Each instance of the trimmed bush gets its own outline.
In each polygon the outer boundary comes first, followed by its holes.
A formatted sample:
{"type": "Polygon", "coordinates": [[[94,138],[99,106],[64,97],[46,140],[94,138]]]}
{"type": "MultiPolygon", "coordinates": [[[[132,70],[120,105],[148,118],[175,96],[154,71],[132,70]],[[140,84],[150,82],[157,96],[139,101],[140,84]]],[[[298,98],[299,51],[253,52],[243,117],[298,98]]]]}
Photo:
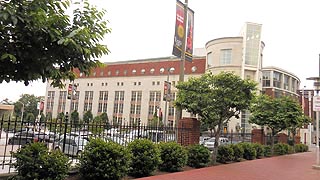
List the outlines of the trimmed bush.
{"type": "Polygon", "coordinates": [[[218,146],[217,158],[217,162],[224,163],[229,162],[227,161],[232,161],[234,158],[234,152],[232,148],[228,145],[220,145],[222,146],[218,146]]]}
{"type": "Polygon", "coordinates": [[[191,167],[199,168],[204,167],[205,167],[209,164],[210,160],[211,153],[210,153],[209,149],[203,146],[204,145],[194,144],[196,145],[189,146],[188,149],[188,160],[187,164],[191,167]]]}
{"type": "Polygon", "coordinates": [[[176,172],[181,170],[181,168],[185,166],[187,162],[187,153],[186,149],[182,146],[175,142],[161,142],[158,146],[160,150],[161,163],[159,167],[160,170],[170,172],[176,172]]]}
{"type": "Polygon", "coordinates": [[[150,140],[146,139],[137,139],[131,142],[130,142],[128,146],[128,150],[131,152],[132,156],[130,167],[129,174],[135,177],[140,177],[149,176],[153,171],[157,169],[159,164],[160,164],[160,153],[158,149],[154,143],[150,140]]]}
{"type": "Polygon", "coordinates": [[[267,157],[271,157],[272,155],[272,147],[269,145],[265,145],[263,146],[264,148],[264,156],[267,157]]]}
{"type": "Polygon", "coordinates": [[[244,153],[244,150],[242,146],[240,145],[242,144],[230,144],[230,146],[233,150],[234,154],[234,159],[232,160],[236,161],[240,161],[243,157],[244,153]]]}
{"type": "Polygon", "coordinates": [[[80,157],[80,164],[79,171],[82,178],[86,179],[97,180],[101,179],[108,180],[118,180],[126,176],[129,168],[130,160],[130,153],[125,147],[113,142],[106,142],[99,138],[95,139],[91,139],[89,143],[86,146],[80,157]]]}
{"type": "Polygon", "coordinates": [[[252,144],[256,151],[256,158],[260,158],[264,156],[264,148],[262,144],[256,143],[254,143],[252,144]]]}
{"type": "Polygon", "coordinates": [[[274,147],[274,154],[277,155],[281,155],[288,154],[289,150],[289,145],[287,144],[281,143],[277,143],[279,144],[275,144],[274,147]]]}
{"type": "Polygon", "coordinates": [[[308,150],[308,146],[304,144],[295,144],[294,148],[295,150],[295,152],[307,152],[308,150]]]}
{"type": "Polygon", "coordinates": [[[243,158],[247,160],[252,160],[256,158],[256,150],[251,143],[245,142],[241,142],[243,143],[239,143],[242,147],[244,150],[243,158]]]}
{"type": "Polygon", "coordinates": [[[69,159],[65,155],[58,151],[49,152],[48,149],[44,143],[40,143],[36,142],[36,143],[27,144],[24,148],[20,148],[17,153],[13,153],[13,157],[16,157],[16,162],[12,165],[18,170],[18,174],[9,179],[22,180],[32,180],[36,179],[51,180],[62,180],[66,178],[70,167],[70,163],[68,163],[69,159]]]}

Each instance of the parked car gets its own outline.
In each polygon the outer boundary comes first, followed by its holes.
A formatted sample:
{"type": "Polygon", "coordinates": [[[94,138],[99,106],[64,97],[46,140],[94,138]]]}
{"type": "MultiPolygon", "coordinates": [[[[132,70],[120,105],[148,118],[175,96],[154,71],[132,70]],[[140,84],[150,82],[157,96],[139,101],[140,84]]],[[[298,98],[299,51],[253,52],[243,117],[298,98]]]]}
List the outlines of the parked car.
{"type": "Polygon", "coordinates": [[[209,139],[211,138],[208,136],[200,136],[199,141],[199,142],[200,145],[204,145],[204,142],[208,140],[209,139]]]}
{"type": "Polygon", "coordinates": [[[107,136],[106,138],[105,136],[105,141],[108,142],[112,141],[113,142],[117,143],[123,146],[126,146],[128,143],[126,140],[121,137],[117,136],[107,136]]]}
{"type": "Polygon", "coordinates": [[[66,136],[66,138],[62,137],[60,139],[58,142],[53,143],[54,148],[53,149],[61,151],[63,150],[63,145],[65,142],[65,147],[63,153],[70,156],[78,156],[83,152],[84,148],[88,142],[87,140],[79,136],[66,136]]]}
{"type": "Polygon", "coordinates": [[[8,144],[13,145],[23,145],[34,142],[44,142],[45,140],[46,135],[45,133],[29,131],[24,131],[16,133],[15,132],[14,136],[13,136],[8,139],[8,144]]]}
{"type": "MultiPolygon", "coordinates": [[[[215,141],[215,137],[213,137],[209,139],[205,141],[204,140],[204,144],[202,144],[210,150],[213,150],[215,146],[214,145],[215,141]]],[[[218,145],[229,144],[229,142],[228,138],[219,138],[218,145]]]]}

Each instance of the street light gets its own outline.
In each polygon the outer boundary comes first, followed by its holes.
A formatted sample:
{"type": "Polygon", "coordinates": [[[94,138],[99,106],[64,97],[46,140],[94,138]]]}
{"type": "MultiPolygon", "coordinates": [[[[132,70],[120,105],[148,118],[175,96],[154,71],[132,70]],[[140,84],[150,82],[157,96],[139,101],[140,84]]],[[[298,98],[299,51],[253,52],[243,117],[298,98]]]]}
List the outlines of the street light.
{"type": "Polygon", "coordinates": [[[21,123],[23,121],[24,107],[25,106],[23,102],[19,101],[18,102],[22,104],[21,113],[21,123]]]}
{"type": "MultiPolygon", "coordinates": [[[[171,99],[171,91],[170,93],[169,89],[171,89],[171,87],[169,88],[167,92],[169,93],[163,95],[167,96],[165,98],[165,109],[164,122],[165,127],[167,124],[167,106],[168,100],[170,103],[171,99]]],[[[169,78],[171,72],[172,74],[175,69],[175,68],[172,67],[170,68],[168,68],[167,71],[167,81],[170,87],[169,78]]]]}

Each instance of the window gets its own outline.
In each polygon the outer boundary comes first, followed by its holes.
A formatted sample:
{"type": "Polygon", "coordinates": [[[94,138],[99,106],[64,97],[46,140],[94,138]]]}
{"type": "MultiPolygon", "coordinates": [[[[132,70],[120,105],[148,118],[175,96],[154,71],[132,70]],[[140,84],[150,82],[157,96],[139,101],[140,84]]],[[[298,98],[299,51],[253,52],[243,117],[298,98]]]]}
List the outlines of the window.
{"type": "Polygon", "coordinates": [[[207,59],[208,67],[212,67],[213,65],[213,56],[212,52],[209,52],[207,55],[207,59]]]}
{"type": "Polygon", "coordinates": [[[111,76],[111,71],[108,71],[108,76],[111,76]]]}
{"type": "Polygon", "coordinates": [[[270,71],[264,71],[263,74],[263,85],[261,86],[266,87],[270,87],[270,71]]]}
{"type": "Polygon", "coordinates": [[[154,74],[155,70],[153,67],[151,70],[150,68],[150,73],[153,74],[154,74]]]}
{"type": "Polygon", "coordinates": [[[103,76],[104,74],[104,72],[102,70],[100,73],[100,76],[103,76]]]}
{"type": "Polygon", "coordinates": [[[124,75],[127,75],[127,70],[124,70],[123,74],[124,72],[124,75]]]}
{"type": "Polygon", "coordinates": [[[155,85],[155,81],[154,82],[153,80],[152,85],[155,85]]]}
{"type": "Polygon", "coordinates": [[[138,83],[134,82],[134,86],[135,85],[138,83]]]}
{"type": "Polygon", "coordinates": [[[141,85],[141,82],[138,82],[138,85],[141,85]]]}
{"type": "Polygon", "coordinates": [[[116,70],[115,74],[118,76],[119,74],[119,70],[116,70]]]}
{"type": "Polygon", "coordinates": [[[141,72],[141,74],[145,74],[145,69],[142,69],[141,72]]]}
{"type": "Polygon", "coordinates": [[[278,72],[274,72],[273,75],[273,86],[276,87],[281,88],[281,74],[278,72]]]}
{"type": "Polygon", "coordinates": [[[289,90],[289,76],[288,75],[284,75],[284,89],[289,90]]]}
{"type": "Polygon", "coordinates": [[[220,54],[220,64],[222,65],[231,64],[232,62],[232,49],[221,49],[220,54]]]}

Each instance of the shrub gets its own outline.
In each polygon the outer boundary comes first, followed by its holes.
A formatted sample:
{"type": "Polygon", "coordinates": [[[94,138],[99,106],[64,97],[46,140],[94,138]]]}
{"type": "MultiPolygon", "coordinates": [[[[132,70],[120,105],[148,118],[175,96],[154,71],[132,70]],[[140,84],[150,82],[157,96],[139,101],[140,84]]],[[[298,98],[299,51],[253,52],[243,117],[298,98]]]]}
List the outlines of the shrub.
{"type": "Polygon", "coordinates": [[[254,143],[252,144],[256,151],[256,158],[260,158],[264,156],[264,148],[262,144],[256,143],[254,143]]]}
{"type": "Polygon", "coordinates": [[[131,153],[132,157],[130,167],[129,174],[135,177],[142,177],[150,175],[154,170],[156,170],[160,162],[160,153],[158,149],[154,143],[150,140],[146,139],[137,139],[129,143],[128,148],[131,153]]]}
{"type": "Polygon", "coordinates": [[[229,146],[233,149],[234,155],[234,159],[232,160],[236,161],[240,161],[244,154],[244,150],[242,146],[240,145],[242,144],[232,144],[229,146]]]}
{"type": "Polygon", "coordinates": [[[217,158],[217,162],[224,163],[229,162],[227,161],[232,161],[234,158],[234,152],[232,148],[228,145],[220,145],[222,146],[218,146],[217,158]]]}
{"type": "Polygon", "coordinates": [[[188,160],[187,164],[191,167],[199,168],[204,167],[205,167],[209,164],[210,160],[210,156],[211,154],[208,148],[207,148],[202,145],[197,144],[188,147],[188,160]]]}
{"type": "Polygon", "coordinates": [[[85,179],[90,179],[94,180],[99,179],[112,180],[116,180],[120,179],[126,175],[128,171],[129,167],[130,159],[130,153],[125,147],[113,142],[106,142],[101,139],[97,138],[98,139],[91,139],[89,143],[86,146],[80,157],[80,164],[79,171],[81,176],[85,179]]]}
{"type": "Polygon", "coordinates": [[[264,148],[264,156],[267,157],[271,157],[272,155],[272,150],[271,152],[272,148],[270,145],[265,145],[263,146],[264,148]]]}
{"type": "Polygon", "coordinates": [[[289,145],[287,144],[281,143],[277,143],[279,144],[275,144],[274,147],[274,154],[277,155],[283,155],[288,153],[289,151],[289,145]]]}
{"type": "Polygon", "coordinates": [[[295,150],[295,152],[304,152],[308,151],[308,146],[304,144],[295,144],[294,148],[295,150]]]}
{"type": "Polygon", "coordinates": [[[161,162],[160,167],[159,169],[163,171],[172,172],[180,171],[182,167],[183,167],[186,165],[187,161],[187,153],[186,149],[177,143],[175,142],[161,142],[158,147],[159,147],[160,151],[161,162]]]}
{"type": "Polygon", "coordinates": [[[36,179],[51,180],[62,180],[66,178],[70,167],[70,163],[68,163],[69,159],[65,155],[58,151],[49,152],[48,149],[44,143],[40,143],[36,142],[36,143],[27,144],[25,147],[18,150],[17,153],[13,153],[13,157],[15,157],[16,161],[13,165],[19,173],[10,179],[23,180],[32,180],[36,179]]]}
{"type": "Polygon", "coordinates": [[[251,143],[245,142],[241,142],[243,143],[239,143],[242,147],[244,149],[244,153],[243,158],[248,160],[252,160],[255,159],[256,155],[256,150],[251,143]]]}

